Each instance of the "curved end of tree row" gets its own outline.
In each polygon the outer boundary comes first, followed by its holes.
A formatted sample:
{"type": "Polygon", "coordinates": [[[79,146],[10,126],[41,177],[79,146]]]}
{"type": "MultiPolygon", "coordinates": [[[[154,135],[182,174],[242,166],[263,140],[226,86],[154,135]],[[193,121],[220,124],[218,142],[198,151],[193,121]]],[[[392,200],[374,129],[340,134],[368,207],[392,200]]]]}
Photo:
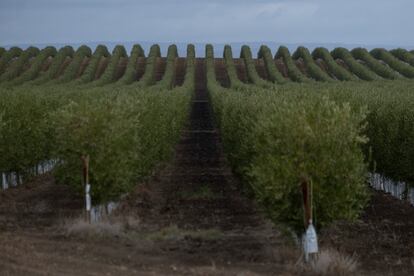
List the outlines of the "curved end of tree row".
{"type": "Polygon", "coordinates": [[[230,87],[236,89],[242,89],[247,85],[241,81],[238,76],[233,57],[232,49],[230,45],[225,45],[223,53],[223,56],[226,66],[230,82],[230,87]]]}
{"type": "Polygon", "coordinates": [[[384,62],[391,68],[402,75],[403,76],[409,78],[414,78],[414,68],[411,66],[405,63],[394,56],[384,48],[378,48],[371,50],[370,53],[374,58],[381,60],[384,62]]]}
{"type": "Polygon", "coordinates": [[[207,89],[210,93],[217,90],[222,88],[217,79],[216,73],[215,70],[214,49],[213,45],[209,44],[207,44],[205,48],[205,59],[206,73],[207,85],[207,89]]]}
{"type": "Polygon", "coordinates": [[[155,73],[157,58],[161,57],[161,52],[159,44],[155,44],[151,46],[149,54],[147,60],[146,59],[145,71],[142,77],[138,82],[136,85],[139,87],[146,87],[155,84],[155,73]]]}
{"type": "Polygon", "coordinates": [[[4,52],[0,58],[0,76],[3,74],[7,67],[9,63],[12,59],[20,56],[23,51],[21,48],[17,47],[11,47],[10,49],[4,52]]]}
{"type": "Polygon", "coordinates": [[[339,65],[334,59],[326,48],[322,47],[317,47],[312,53],[312,55],[314,59],[322,59],[328,67],[329,71],[339,80],[344,81],[348,81],[359,80],[353,74],[344,68],[339,65]]]}
{"type": "Polygon", "coordinates": [[[273,86],[273,84],[260,77],[256,69],[256,67],[254,63],[251,50],[249,46],[245,45],[243,45],[241,49],[240,58],[244,60],[244,62],[249,80],[254,84],[265,88],[269,88],[273,86]]]}
{"type": "Polygon", "coordinates": [[[23,72],[20,76],[16,78],[12,81],[10,83],[11,86],[18,85],[25,83],[34,79],[37,77],[44,63],[47,58],[56,56],[57,52],[56,48],[51,46],[50,46],[41,50],[39,54],[35,57],[35,59],[33,63],[27,71],[23,72]]]}
{"type": "Polygon", "coordinates": [[[101,58],[105,57],[105,58],[110,56],[110,54],[106,46],[104,45],[98,45],[95,50],[88,65],[85,70],[85,71],[82,75],[75,83],[78,84],[83,84],[88,83],[94,81],[97,69],[101,60],[101,58]]]}
{"type": "Polygon", "coordinates": [[[177,46],[173,44],[168,47],[167,58],[167,62],[164,74],[161,80],[156,84],[156,88],[159,89],[171,89],[174,83],[175,76],[176,72],[175,71],[176,67],[175,66],[176,62],[176,58],[178,58],[178,53],[177,46]]]}
{"type": "Polygon", "coordinates": [[[381,77],[387,79],[399,79],[400,77],[395,71],[380,62],[369,53],[366,49],[362,48],[359,47],[352,50],[351,53],[353,57],[362,61],[375,73],[381,77]]]}
{"type": "Polygon", "coordinates": [[[176,89],[183,89],[184,93],[188,93],[190,91],[193,93],[195,89],[195,64],[196,56],[195,47],[192,43],[187,45],[186,65],[186,69],[183,84],[176,89]]]}
{"type": "Polygon", "coordinates": [[[409,64],[412,66],[414,66],[414,54],[404,49],[400,48],[396,49],[394,49],[390,51],[390,53],[400,60],[409,64]]]}
{"type": "Polygon", "coordinates": [[[21,53],[16,62],[10,65],[6,70],[0,77],[0,81],[3,82],[7,82],[12,80],[20,76],[23,71],[26,64],[31,58],[35,57],[39,54],[40,50],[36,47],[31,46],[21,53]]]}
{"type": "Polygon", "coordinates": [[[141,57],[145,57],[145,54],[143,49],[140,44],[135,44],[132,48],[131,52],[125,72],[122,77],[118,80],[118,83],[126,85],[130,84],[136,81],[137,71],[137,63],[139,58],[141,57]]]}
{"type": "Polygon", "coordinates": [[[299,83],[309,82],[310,80],[304,75],[300,71],[297,67],[291,56],[290,52],[288,48],[284,46],[280,46],[278,50],[275,55],[275,59],[282,59],[285,65],[290,79],[295,82],[301,82],[299,83]]]}
{"type": "Polygon", "coordinates": [[[112,55],[109,61],[109,63],[105,69],[105,70],[98,80],[91,84],[97,86],[102,86],[113,82],[116,81],[116,72],[119,62],[121,58],[127,57],[127,54],[124,46],[122,45],[116,45],[112,51],[112,55]]]}
{"type": "Polygon", "coordinates": [[[63,73],[63,75],[53,81],[52,83],[66,83],[76,79],[83,61],[84,61],[85,58],[90,58],[92,54],[92,53],[91,49],[87,46],[85,45],[81,45],[76,51],[73,55],[73,58],[63,73]]]}
{"type": "Polygon", "coordinates": [[[57,75],[60,70],[61,67],[65,60],[69,57],[69,58],[73,57],[74,53],[74,49],[70,46],[61,47],[54,57],[51,64],[49,68],[46,72],[41,72],[37,78],[30,82],[30,84],[37,85],[39,85],[47,82],[54,79],[57,75]]]}
{"type": "Polygon", "coordinates": [[[330,82],[334,80],[318,66],[313,59],[308,49],[302,46],[301,46],[297,48],[297,50],[292,54],[293,59],[302,59],[304,63],[311,78],[315,79],[317,81],[330,82]]]}
{"type": "Polygon", "coordinates": [[[359,78],[363,80],[369,81],[378,80],[379,78],[378,76],[367,67],[359,63],[346,48],[340,47],[338,47],[331,51],[331,54],[334,59],[342,59],[347,65],[350,69],[352,73],[353,73],[359,78]]]}
{"type": "Polygon", "coordinates": [[[286,83],[287,81],[282,75],[277,68],[274,61],[270,48],[265,45],[261,45],[261,46],[258,53],[258,58],[263,60],[265,64],[267,73],[269,77],[269,78],[273,83],[282,84],[286,83]]]}

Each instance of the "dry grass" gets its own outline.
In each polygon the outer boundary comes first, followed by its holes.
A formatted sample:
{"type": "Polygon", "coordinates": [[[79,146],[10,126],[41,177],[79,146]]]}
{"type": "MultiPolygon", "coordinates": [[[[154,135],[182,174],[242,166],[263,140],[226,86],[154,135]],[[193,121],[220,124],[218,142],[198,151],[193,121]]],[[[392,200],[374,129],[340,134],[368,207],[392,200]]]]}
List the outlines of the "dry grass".
{"type": "Polygon", "coordinates": [[[301,259],[297,262],[296,267],[299,273],[302,273],[310,275],[356,275],[358,266],[358,262],[356,256],[348,256],[341,253],[333,249],[325,249],[320,252],[316,257],[308,263],[304,263],[303,259],[301,259]]]}
{"type": "Polygon", "coordinates": [[[63,224],[62,228],[66,236],[77,236],[90,238],[93,237],[101,238],[102,237],[127,237],[127,231],[137,228],[140,224],[138,220],[134,218],[130,217],[121,218],[117,217],[113,217],[111,218],[106,218],[98,222],[90,223],[86,222],[84,218],[79,218],[70,220],[66,220],[63,224]]]}

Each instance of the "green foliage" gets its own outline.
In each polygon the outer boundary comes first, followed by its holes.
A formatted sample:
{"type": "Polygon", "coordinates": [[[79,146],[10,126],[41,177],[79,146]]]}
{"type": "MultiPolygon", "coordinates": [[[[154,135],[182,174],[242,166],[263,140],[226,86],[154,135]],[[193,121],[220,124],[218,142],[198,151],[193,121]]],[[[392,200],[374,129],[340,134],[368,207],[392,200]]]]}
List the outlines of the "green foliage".
{"type": "Polygon", "coordinates": [[[271,51],[267,46],[263,45],[262,45],[258,53],[258,58],[262,58],[264,61],[269,78],[273,83],[283,84],[287,82],[287,81],[282,75],[277,68],[275,64],[275,62],[272,56],[271,51]]]}
{"type": "Polygon", "coordinates": [[[159,81],[156,85],[157,88],[164,89],[170,89],[172,88],[175,77],[175,68],[176,58],[178,57],[178,53],[176,45],[170,45],[168,49],[166,69],[163,77],[161,81],[159,81]]]}
{"type": "Polygon", "coordinates": [[[120,59],[123,58],[127,57],[127,54],[125,48],[121,45],[117,45],[114,49],[109,63],[101,77],[90,85],[101,86],[117,81],[116,80],[116,70],[117,70],[120,59]]]}
{"type": "Polygon", "coordinates": [[[309,82],[309,79],[304,75],[301,72],[297,67],[290,54],[289,49],[284,46],[280,46],[275,56],[275,59],[282,58],[285,65],[287,69],[289,78],[293,81],[298,82],[309,82]]]}
{"type": "Polygon", "coordinates": [[[57,51],[56,51],[55,47],[47,47],[40,51],[39,55],[37,55],[33,63],[30,67],[29,69],[9,83],[11,85],[19,85],[32,80],[36,78],[41,70],[42,67],[46,59],[50,57],[54,57],[55,56],[57,51]]]}
{"type": "Polygon", "coordinates": [[[79,72],[79,70],[85,58],[90,58],[92,53],[91,54],[91,50],[87,45],[83,45],[79,47],[75,53],[71,62],[65,70],[64,74],[58,79],[57,78],[56,83],[65,83],[75,79],[77,76],[79,72]]]}
{"type": "Polygon", "coordinates": [[[351,51],[351,53],[354,58],[358,59],[362,61],[374,72],[378,75],[386,79],[399,79],[400,77],[396,72],[387,66],[383,64],[373,57],[366,49],[362,48],[356,48],[351,51]]]}
{"type": "Polygon", "coordinates": [[[249,46],[245,45],[241,47],[241,53],[240,58],[244,60],[245,65],[247,72],[248,77],[250,82],[258,86],[268,88],[272,86],[272,83],[269,82],[261,78],[258,74],[256,70],[255,65],[252,58],[252,54],[249,46]]]}
{"type": "Polygon", "coordinates": [[[22,49],[18,47],[13,47],[11,48],[3,54],[1,55],[0,62],[0,75],[2,75],[6,69],[9,63],[12,59],[17,57],[21,55],[22,51],[22,49]]]}
{"type": "Polygon", "coordinates": [[[29,168],[44,160],[61,160],[55,171],[57,180],[70,185],[80,192],[83,190],[80,177],[81,168],[80,157],[85,154],[91,157],[90,169],[93,199],[96,202],[114,199],[127,192],[152,171],[155,166],[171,156],[173,146],[178,140],[184,123],[187,117],[189,104],[195,81],[195,52],[193,44],[188,46],[187,69],[183,86],[169,91],[148,88],[144,89],[132,86],[113,86],[95,87],[60,85],[16,87],[12,89],[0,89],[0,111],[0,153],[3,157],[0,161],[0,171],[17,171],[23,174],[30,174],[29,168]]]}
{"type": "Polygon", "coordinates": [[[414,104],[413,81],[406,81],[390,81],[364,82],[342,86],[337,85],[328,87],[313,87],[314,93],[324,93],[324,90],[333,99],[339,102],[349,102],[356,109],[363,105],[367,105],[369,112],[367,119],[367,125],[366,134],[370,140],[365,148],[366,157],[372,156],[372,169],[395,180],[408,182],[414,185],[414,104]]]}
{"type": "Polygon", "coordinates": [[[391,49],[390,53],[399,59],[411,65],[412,66],[414,66],[414,53],[412,53],[404,49],[400,48],[392,50],[391,49]]]}
{"type": "Polygon", "coordinates": [[[149,86],[155,84],[155,71],[156,67],[157,59],[161,57],[161,54],[159,45],[155,44],[156,45],[152,45],[146,62],[145,72],[141,79],[140,80],[139,79],[138,86],[143,87],[149,86]]]}
{"type": "Polygon", "coordinates": [[[358,79],[345,69],[335,62],[335,61],[332,57],[327,49],[322,47],[320,47],[315,49],[312,53],[312,55],[314,59],[318,59],[319,58],[323,60],[328,67],[329,70],[338,80],[345,81],[355,80],[358,79]]]}
{"type": "Polygon", "coordinates": [[[34,57],[39,53],[39,49],[35,47],[29,47],[23,52],[22,53],[17,60],[17,61],[10,66],[5,73],[0,76],[0,82],[9,81],[19,76],[24,70],[24,68],[26,64],[30,59],[30,58],[34,57]]]}
{"type": "Polygon", "coordinates": [[[16,171],[22,174],[30,174],[27,170],[42,161],[53,159],[52,151],[55,144],[53,131],[48,120],[49,113],[66,103],[72,98],[76,99],[79,95],[77,91],[71,91],[61,86],[48,87],[44,86],[31,86],[27,85],[10,88],[4,88],[0,89],[0,106],[2,122],[0,126],[0,154],[2,157],[0,161],[0,171],[16,171]]]}
{"type": "Polygon", "coordinates": [[[211,44],[207,44],[205,50],[205,55],[206,77],[208,81],[207,84],[207,90],[210,91],[214,91],[221,88],[221,86],[218,82],[216,78],[215,68],[214,55],[214,49],[212,45],[211,44]]]}
{"type": "Polygon", "coordinates": [[[367,200],[366,170],[360,145],[367,140],[362,134],[362,123],[365,117],[364,108],[353,112],[348,104],[338,105],[321,94],[309,93],[304,87],[312,87],[307,85],[287,85],[270,90],[251,86],[249,90],[239,92],[229,89],[220,88],[214,85],[215,80],[208,78],[208,85],[226,153],[233,168],[241,177],[244,183],[249,183],[254,192],[255,198],[274,220],[288,224],[299,232],[303,229],[303,218],[300,183],[305,178],[313,183],[314,207],[316,224],[320,227],[341,219],[352,220],[358,217],[367,200]]]}
{"type": "Polygon", "coordinates": [[[230,86],[235,89],[244,89],[247,85],[240,80],[238,76],[236,68],[234,63],[231,46],[229,45],[225,45],[224,49],[224,53],[223,53],[227,71],[229,78],[230,82],[230,86]]]}
{"type": "Polygon", "coordinates": [[[414,68],[407,64],[401,61],[386,50],[381,48],[377,48],[375,49],[374,49],[370,52],[373,57],[381,60],[385,62],[389,66],[404,76],[410,78],[414,78],[414,68]]]}
{"type": "Polygon", "coordinates": [[[307,68],[307,70],[310,76],[314,79],[318,81],[322,81],[326,82],[333,81],[333,79],[329,77],[329,75],[322,70],[315,62],[312,57],[308,49],[304,47],[298,47],[296,51],[292,56],[295,60],[296,59],[302,58],[307,68]]]}
{"type": "Polygon", "coordinates": [[[74,82],[78,84],[93,82],[91,81],[95,80],[95,78],[96,72],[100,63],[102,58],[105,57],[109,57],[110,55],[106,46],[102,45],[98,45],[87,67],[81,77],[74,82]]]}
{"type": "Polygon", "coordinates": [[[118,83],[125,84],[130,84],[135,81],[137,80],[137,64],[138,58],[143,57],[145,56],[144,51],[140,45],[137,44],[133,46],[126,69],[124,74],[118,81],[118,83]]]}
{"type": "Polygon", "coordinates": [[[0,48],[0,59],[2,55],[6,52],[5,48],[1,47],[0,48]]]}
{"type": "Polygon", "coordinates": [[[39,85],[47,82],[56,78],[61,68],[63,63],[65,62],[66,58],[71,57],[73,56],[74,52],[73,48],[70,46],[65,46],[60,49],[53,59],[51,64],[48,70],[37,78],[31,82],[30,83],[30,84],[39,85]]]}
{"type": "Polygon", "coordinates": [[[98,88],[89,88],[87,94],[54,113],[52,119],[53,125],[57,132],[57,157],[63,161],[55,172],[60,180],[75,185],[80,190],[79,162],[80,156],[90,155],[90,172],[93,200],[98,201],[105,201],[114,199],[131,190],[137,182],[149,174],[156,164],[170,157],[172,152],[172,146],[178,141],[180,133],[187,116],[191,90],[194,89],[194,72],[195,54],[194,47],[189,47],[188,52],[187,69],[184,86],[168,91],[151,88],[143,88],[132,85],[128,86],[106,86],[98,88]]]}
{"type": "Polygon", "coordinates": [[[346,48],[339,47],[330,52],[332,56],[335,59],[342,59],[347,65],[350,69],[352,73],[353,73],[361,79],[363,80],[370,81],[379,79],[377,75],[371,71],[365,66],[359,63],[346,48]]]}

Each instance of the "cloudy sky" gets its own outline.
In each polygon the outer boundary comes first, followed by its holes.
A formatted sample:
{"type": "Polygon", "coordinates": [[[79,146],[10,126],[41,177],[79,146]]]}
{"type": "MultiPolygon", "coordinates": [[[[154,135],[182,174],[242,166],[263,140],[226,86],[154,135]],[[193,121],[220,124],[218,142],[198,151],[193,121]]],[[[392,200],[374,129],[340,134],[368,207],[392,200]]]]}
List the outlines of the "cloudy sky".
{"type": "Polygon", "coordinates": [[[40,0],[0,0],[0,45],[32,43],[67,43],[101,41],[205,42],[221,43],[234,42],[271,41],[289,43],[319,43],[372,44],[404,46],[414,46],[414,26],[411,21],[414,8],[414,0],[255,0],[40,0]]]}

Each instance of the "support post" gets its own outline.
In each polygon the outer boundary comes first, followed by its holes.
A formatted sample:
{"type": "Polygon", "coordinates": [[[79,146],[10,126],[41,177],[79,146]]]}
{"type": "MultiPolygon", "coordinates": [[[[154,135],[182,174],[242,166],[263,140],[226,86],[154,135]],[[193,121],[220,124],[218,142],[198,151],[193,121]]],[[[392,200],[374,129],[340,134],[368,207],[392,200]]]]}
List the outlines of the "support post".
{"type": "Polygon", "coordinates": [[[315,229],[313,225],[312,216],[312,199],[313,201],[312,194],[312,185],[311,181],[307,178],[303,178],[301,181],[301,186],[303,198],[304,221],[305,233],[303,234],[302,241],[305,259],[306,262],[308,262],[310,258],[314,258],[318,252],[318,244],[317,237],[315,229]]]}
{"type": "Polygon", "coordinates": [[[83,165],[83,180],[85,191],[85,218],[88,223],[91,223],[91,200],[90,191],[91,187],[89,181],[89,155],[87,155],[81,157],[83,165]]]}

